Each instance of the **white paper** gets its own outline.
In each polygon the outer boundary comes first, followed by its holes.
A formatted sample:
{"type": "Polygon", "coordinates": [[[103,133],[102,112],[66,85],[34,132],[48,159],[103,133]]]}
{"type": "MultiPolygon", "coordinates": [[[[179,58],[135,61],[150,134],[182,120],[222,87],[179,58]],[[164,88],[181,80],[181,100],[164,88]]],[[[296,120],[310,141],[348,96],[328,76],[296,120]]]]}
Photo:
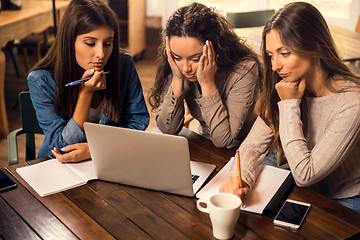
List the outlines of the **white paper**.
{"type": "Polygon", "coordinates": [[[97,178],[87,178],[86,175],[92,176],[94,171],[92,161],[86,161],[78,163],[71,164],[71,168],[69,168],[68,164],[64,164],[55,159],[51,159],[37,164],[19,168],[16,169],[16,171],[37,193],[42,197],[59,192],[63,191],[85,184],[89,180],[97,178]],[[77,173],[82,172],[81,176],[77,173]],[[71,170],[73,169],[78,169],[75,171],[71,170]]]}
{"type": "MultiPolygon", "coordinates": [[[[268,165],[264,165],[262,170],[259,175],[253,188],[242,200],[244,204],[241,208],[242,210],[257,213],[262,214],[264,209],[271,200],[287,177],[290,173],[290,171],[268,165]]],[[[219,188],[223,182],[225,182],[230,175],[231,175],[233,166],[234,158],[231,158],[229,161],[219,172],[196,196],[198,198],[205,199],[209,199],[213,195],[219,192],[219,188]]]]}

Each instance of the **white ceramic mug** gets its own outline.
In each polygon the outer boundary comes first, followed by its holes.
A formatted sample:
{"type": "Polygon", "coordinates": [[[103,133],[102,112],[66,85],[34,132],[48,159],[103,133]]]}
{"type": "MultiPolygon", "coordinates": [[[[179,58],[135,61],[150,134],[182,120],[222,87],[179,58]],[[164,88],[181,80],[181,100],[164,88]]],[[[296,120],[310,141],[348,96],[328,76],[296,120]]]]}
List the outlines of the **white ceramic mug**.
{"type": "Polygon", "coordinates": [[[241,199],[234,194],[226,193],[220,193],[214,195],[207,200],[198,199],[197,204],[197,208],[201,211],[209,214],[212,225],[213,231],[213,236],[218,239],[230,239],[234,234],[234,230],[240,214],[241,199]],[[202,202],[206,207],[201,206],[202,202]]]}

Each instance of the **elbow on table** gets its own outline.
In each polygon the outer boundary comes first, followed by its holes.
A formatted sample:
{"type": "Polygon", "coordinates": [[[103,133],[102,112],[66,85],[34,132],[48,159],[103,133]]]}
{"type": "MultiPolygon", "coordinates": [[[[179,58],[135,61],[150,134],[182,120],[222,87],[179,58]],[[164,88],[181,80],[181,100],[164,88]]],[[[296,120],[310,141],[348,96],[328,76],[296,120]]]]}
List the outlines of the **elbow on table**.
{"type": "Polygon", "coordinates": [[[229,141],[223,140],[222,141],[218,139],[213,139],[212,137],[212,141],[215,147],[220,148],[225,148],[229,149],[234,147],[233,141],[229,141]]]}
{"type": "Polygon", "coordinates": [[[309,177],[305,177],[297,176],[293,173],[293,175],[295,182],[298,187],[308,187],[316,183],[318,181],[314,181],[314,178],[309,177]]]}

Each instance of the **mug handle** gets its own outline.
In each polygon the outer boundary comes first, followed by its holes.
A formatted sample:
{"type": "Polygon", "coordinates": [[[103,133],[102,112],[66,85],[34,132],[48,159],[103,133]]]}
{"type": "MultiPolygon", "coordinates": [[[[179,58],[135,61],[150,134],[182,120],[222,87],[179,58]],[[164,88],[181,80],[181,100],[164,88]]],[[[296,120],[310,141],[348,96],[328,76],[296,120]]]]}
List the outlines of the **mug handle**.
{"type": "Polygon", "coordinates": [[[209,212],[208,206],[209,202],[208,200],[203,200],[199,199],[197,202],[197,208],[201,211],[206,213],[210,213],[209,212]],[[207,206],[205,207],[203,207],[199,204],[203,203],[207,206]]]}

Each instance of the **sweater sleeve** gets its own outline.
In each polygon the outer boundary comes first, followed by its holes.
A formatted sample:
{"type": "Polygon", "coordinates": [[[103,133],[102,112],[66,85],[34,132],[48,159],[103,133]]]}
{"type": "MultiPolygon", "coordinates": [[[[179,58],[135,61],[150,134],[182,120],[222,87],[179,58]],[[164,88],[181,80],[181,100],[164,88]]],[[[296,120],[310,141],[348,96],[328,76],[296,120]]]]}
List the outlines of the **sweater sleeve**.
{"type": "Polygon", "coordinates": [[[255,122],[248,135],[239,148],[240,159],[241,165],[241,174],[242,178],[249,186],[251,189],[254,185],[257,177],[262,167],[263,160],[269,151],[272,145],[273,141],[273,132],[271,128],[266,125],[262,118],[258,117],[255,122]]]}
{"type": "MultiPolygon", "coordinates": [[[[360,105],[359,94],[351,94],[350,97],[344,97],[336,98],[336,102],[333,103],[335,106],[331,115],[331,119],[315,118],[323,124],[326,124],[325,130],[317,141],[312,149],[308,148],[307,140],[304,136],[300,110],[300,100],[294,99],[286,100],[278,102],[280,117],[279,131],[281,142],[291,170],[295,180],[298,186],[309,186],[320,181],[329,175],[342,164],[342,163],[358,139],[360,131],[360,105]]],[[[307,137],[312,137],[313,132],[308,132],[307,137]]]]}
{"type": "Polygon", "coordinates": [[[162,98],[156,117],[156,122],[158,127],[163,133],[170,134],[178,134],[181,130],[183,126],[185,109],[184,106],[184,93],[183,91],[179,97],[175,97],[170,86],[169,86],[167,91],[162,98]]]}
{"type": "Polygon", "coordinates": [[[221,147],[231,148],[239,145],[237,138],[253,106],[257,88],[258,77],[258,67],[255,62],[247,62],[235,69],[228,79],[224,79],[221,81],[229,81],[233,83],[226,97],[222,99],[218,90],[207,96],[196,99],[197,102],[201,111],[201,114],[209,130],[212,141],[216,147],[223,148],[221,147]]]}

